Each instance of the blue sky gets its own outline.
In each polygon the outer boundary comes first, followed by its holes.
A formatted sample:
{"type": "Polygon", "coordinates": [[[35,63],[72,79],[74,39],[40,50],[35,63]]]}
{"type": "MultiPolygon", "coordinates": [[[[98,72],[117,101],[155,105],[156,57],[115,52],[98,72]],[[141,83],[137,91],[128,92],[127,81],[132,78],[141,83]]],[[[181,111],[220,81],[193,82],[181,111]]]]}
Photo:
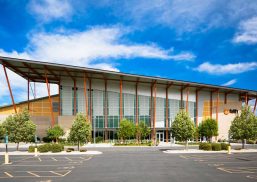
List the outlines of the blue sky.
{"type": "MultiPolygon", "coordinates": [[[[224,1],[210,0],[150,0],[132,0],[128,1],[114,0],[91,1],[87,0],[80,1],[64,0],[0,0],[0,55],[77,65],[145,75],[158,76],[175,79],[229,86],[248,89],[257,90],[256,80],[257,76],[257,0],[228,0],[224,1]]],[[[10,72],[11,80],[16,83],[13,87],[17,102],[26,98],[26,83],[10,72]]],[[[2,104],[10,103],[8,92],[5,81],[1,72],[0,85],[4,90],[0,95],[0,100],[2,104]]],[[[57,87],[52,86],[54,93],[57,87]]],[[[43,85],[38,86],[43,89],[43,85]]]]}

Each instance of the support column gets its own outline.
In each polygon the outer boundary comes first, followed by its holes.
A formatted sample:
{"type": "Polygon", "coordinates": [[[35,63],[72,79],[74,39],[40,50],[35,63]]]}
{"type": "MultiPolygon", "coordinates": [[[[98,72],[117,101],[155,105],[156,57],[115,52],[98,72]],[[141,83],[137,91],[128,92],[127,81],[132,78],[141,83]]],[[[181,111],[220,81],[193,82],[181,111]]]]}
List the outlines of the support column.
{"type": "Polygon", "coordinates": [[[211,90],[210,95],[210,117],[212,120],[212,115],[213,101],[213,92],[211,90]]]}
{"type": "Polygon", "coordinates": [[[90,122],[92,123],[93,122],[92,119],[93,115],[92,104],[93,99],[92,98],[92,81],[93,80],[89,79],[89,89],[90,103],[90,107],[89,105],[90,109],[89,107],[90,113],[90,122]]]}
{"type": "Polygon", "coordinates": [[[189,103],[188,105],[189,96],[189,87],[187,87],[187,91],[186,102],[186,110],[187,114],[188,112],[189,103]]]}
{"type": "Polygon", "coordinates": [[[168,143],[168,137],[169,139],[168,134],[168,122],[169,120],[168,121],[169,116],[168,109],[169,109],[168,94],[168,89],[170,88],[166,87],[166,143],[168,143]]]}
{"type": "Polygon", "coordinates": [[[84,91],[85,105],[85,111],[86,117],[88,120],[88,103],[87,88],[87,82],[86,73],[84,73],[84,91]]]}
{"type": "Polygon", "coordinates": [[[60,117],[61,113],[61,96],[60,92],[61,94],[60,87],[60,80],[58,83],[58,97],[59,95],[58,100],[58,104],[59,102],[58,107],[58,114],[60,117]]]}
{"type": "Polygon", "coordinates": [[[53,109],[52,103],[52,99],[50,93],[50,88],[47,76],[47,72],[45,70],[45,77],[47,88],[49,101],[50,105],[51,115],[51,127],[53,127],[55,123],[53,109]]]}
{"type": "Polygon", "coordinates": [[[120,114],[120,121],[122,121],[123,117],[123,104],[122,91],[122,79],[120,79],[120,112],[119,110],[120,114]]]}
{"type": "MultiPolygon", "coordinates": [[[[150,104],[150,117],[151,115],[150,122],[150,126],[152,130],[153,126],[153,84],[152,83],[150,89],[151,89],[150,104]]],[[[153,139],[153,136],[151,136],[151,139],[153,139]]]]}
{"type": "MultiPolygon", "coordinates": [[[[196,89],[195,95],[196,97],[196,117],[195,115],[196,119],[196,128],[198,128],[198,102],[199,98],[198,93],[199,95],[199,90],[196,89]]],[[[196,140],[197,142],[199,137],[197,133],[197,135],[196,140]]]]}
{"type": "Polygon", "coordinates": [[[257,104],[257,96],[255,99],[255,103],[253,113],[255,113],[257,104]]]}
{"type": "Polygon", "coordinates": [[[139,123],[138,118],[138,81],[136,84],[135,90],[136,94],[135,92],[136,96],[136,113],[135,111],[136,119],[135,117],[136,123],[136,127],[139,123]]]}
{"type": "Polygon", "coordinates": [[[245,105],[248,106],[248,93],[246,93],[245,96],[245,105]]]}
{"type": "Polygon", "coordinates": [[[155,126],[156,122],[156,92],[157,88],[155,87],[157,87],[155,82],[154,87],[154,102],[153,113],[154,111],[153,116],[154,116],[153,119],[153,137],[155,143],[156,141],[156,130],[155,126]]]}
{"type": "Polygon", "coordinates": [[[219,91],[217,91],[216,105],[216,121],[218,124],[218,120],[219,108],[219,91]]]}
{"type": "Polygon", "coordinates": [[[30,112],[30,92],[29,88],[30,82],[29,78],[27,78],[27,106],[29,114],[30,112]]]}
{"type": "Polygon", "coordinates": [[[16,105],[14,99],[12,91],[9,80],[6,69],[5,65],[3,63],[3,67],[6,79],[8,86],[9,91],[12,101],[13,107],[16,114],[17,112],[16,105]]]}
{"type": "Polygon", "coordinates": [[[227,93],[225,93],[224,102],[224,104],[227,104],[227,93]]]}
{"type": "Polygon", "coordinates": [[[76,79],[74,79],[74,113],[72,114],[76,115],[77,113],[77,99],[76,92],[77,88],[76,83],[76,79]]]}
{"type": "Polygon", "coordinates": [[[105,141],[108,140],[108,129],[107,131],[108,125],[108,109],[107,111],[108,107],[107,92],[107,80],[105,80],[105,90],[104,94],[105,92],[104,107],[104,117],[105,129],[105,133],[104,135],[105,141]]]}
{"type": "Polygon", "coordinates": [[[184,109],[183,96],[183,87],[181,87],[181,91],[180,92],[181,96],[180,103],[180,109],[184,109]]]}

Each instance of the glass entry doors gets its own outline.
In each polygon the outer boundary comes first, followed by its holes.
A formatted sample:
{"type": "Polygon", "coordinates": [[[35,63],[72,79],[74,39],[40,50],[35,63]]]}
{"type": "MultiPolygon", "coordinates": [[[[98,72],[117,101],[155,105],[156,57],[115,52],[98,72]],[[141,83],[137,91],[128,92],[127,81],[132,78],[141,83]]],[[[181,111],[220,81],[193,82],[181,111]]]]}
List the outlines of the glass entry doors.
{"type": "Polygon", "coordinates": [[[164,132],[162,131],[160,132],[156,132],[156,138],[157,142],[164,142],[164,132]]]}

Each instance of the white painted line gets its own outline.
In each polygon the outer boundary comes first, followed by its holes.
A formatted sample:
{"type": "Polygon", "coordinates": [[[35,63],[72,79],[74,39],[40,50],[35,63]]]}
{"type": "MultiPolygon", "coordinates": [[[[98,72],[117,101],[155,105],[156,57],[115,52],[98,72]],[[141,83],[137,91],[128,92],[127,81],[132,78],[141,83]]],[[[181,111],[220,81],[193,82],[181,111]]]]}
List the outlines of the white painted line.
{"type": "Polygon", "coordinates": [[[41,163],[42,161],[40,157],[39,156],[38,159],[41,163]]]}
{"type": "Polygon", "coordinates": [[[69,171],[63,175],[63,177],[69,174],[70,172],[71,174],[71,170],[69,171]]]}
{"type": "Polygon", "coordinates": [[[51,157],[52,160],[57,161],[57,159],[53,157],[51,157]]]}
{"type": "Polygon", "coordinates": [[[62,176],[63,176],[63,175],[53,171],[48,171],[50,172],[57,175],[62,176]]]}
{"type": "Polygon", "coordinates": [[[13,178],[13,177],[10,173],[6,172],[4,172],[5,174],[11,178],[13,178]]]}
{"type": "Polygon", "coordinates": [[[26,172],[36,177],[40,177],[40,176],[32,172],[28,171],[26,172]]]}
{"type": "Polygon", "coordinates": [[[72,161],[70,158],[66,157],[65,157],[67,160],[72,161]]]}

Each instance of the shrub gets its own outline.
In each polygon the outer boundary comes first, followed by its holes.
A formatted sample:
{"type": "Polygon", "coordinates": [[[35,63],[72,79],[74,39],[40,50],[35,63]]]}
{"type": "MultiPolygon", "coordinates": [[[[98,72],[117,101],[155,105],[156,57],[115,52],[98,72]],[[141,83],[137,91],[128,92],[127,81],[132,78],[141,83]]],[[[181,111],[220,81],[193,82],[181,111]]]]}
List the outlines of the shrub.
{"type": "Polygon", "coordinates": [[[53,153],[60,152],[64,150],[64,146],[61,144],[52,144],[51,146],[51,150],[53,153]]]}
{"type": "Polygon", "coordinates": [[[67,148],[67,150],[74,151],[76,149],[72,148],[67,148]]]}
{"type": "Polygon", "coordinates": [[[72,152],[72,150],[67,149],[66,152],[72,152]]]}
{"type": "Polygon", "coordinates": [[[42,144],[44,145],[39,145],[38,147],[38,151],[42,153],[43,153],[51,151],[51,144],[42,144]]]}
{"type": "Polygon", "coordinates": [[[84,149],[80,149],[80,152],[86,152],[88,150],[84,149]]]}
{"type": "Polygon", "coordinates": [[[247,142],[245,143],[250,144],[255,144],[255,141],[253,140],[247,140],[247,142]]]}
{"type": "Polygon", "coordinates": [[[103,137],[101,136],[97,136],[99,137],[96,137],[95,141],[96,139],[96,143],[102,143],[103,141],[103,137]]]}
{"type": "Polygon", "coordinates": [[[49,143],[53,141],[48,137],[46,136],[47,137],[43,137],[42,139],[44,143],[49,143]]]}
{"type": "Polygon", "coordinates": [[[212,150],[215,151],[220,151],[221,149],[221,144],[219,143],[212,143],[211,146],[212,146],[212,150]]]}
{"type": "Polygon", "coordinates": [[[209,143],[200,143],[199,145],[199,149],[202,150],[211,151],[212,149],[212,145],[209,143]]]}
{"type": "Polygon", "coordinates": [[[221,143],[221,150],[228,150],[228,146],[230,146],[230,144],[226,143],[221,143]]]}
{"type": "Polygon", "coordinates": [[[29,146],[28,151],[30,153],[34,153],[35,149],[35,146],[29,146]]]}

